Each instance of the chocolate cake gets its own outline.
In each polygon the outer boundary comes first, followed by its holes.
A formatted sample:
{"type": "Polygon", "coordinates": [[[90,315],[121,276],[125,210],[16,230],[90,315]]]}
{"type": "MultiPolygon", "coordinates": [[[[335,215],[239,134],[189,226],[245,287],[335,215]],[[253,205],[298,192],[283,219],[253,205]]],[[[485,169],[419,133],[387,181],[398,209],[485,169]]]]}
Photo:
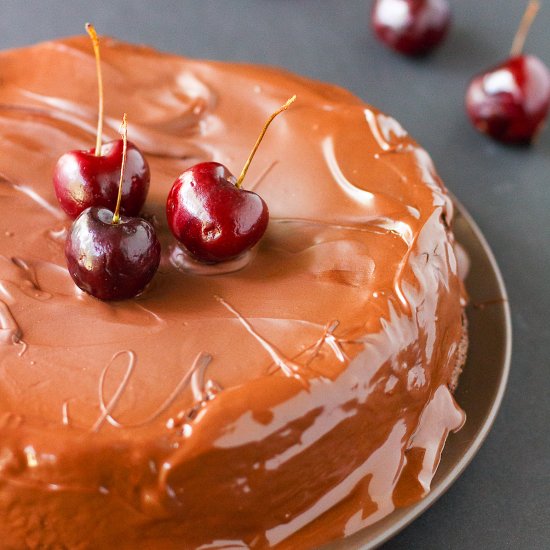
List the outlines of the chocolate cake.
{"type": "Polygon", "coordinates": [[[0,53],[0,170],[2,215],[0,219],[0,538],[2,549],[74,549],[309,548],[351,533],[426,495],[448,433],[461,427],[465,417],[451,394],[465,356],[464,289],[458,273],[452,230],[453,206],[429,158],[397,122],[342,89],[269,68],[240,64],[194,61],[107,39],[101,42],[106,103],[105,138],[116,139],[121,113],[128,112],[130,138],[146,154],[151,170],[151,186],[143,214],[156,224],[163,251],[160,269],[146,291],[135,299],[107,304],[79,291],[68,274],[62,247],[70,221],[56,203],[51,176],[56,160],[67,150],[93,147],[97,108],[94,58],[87,37],[78,37],[0,53]],[[238,174],[266,117],[294,93],[299,99],[271,128],[251,167],[244,186],[261,194],[272,214],[266,234],[257,247],[236,260],[211,266],[195,263],[177,244],[166,227],[165,199],[176,176],[197,161],[216,160],[238,174]]]}

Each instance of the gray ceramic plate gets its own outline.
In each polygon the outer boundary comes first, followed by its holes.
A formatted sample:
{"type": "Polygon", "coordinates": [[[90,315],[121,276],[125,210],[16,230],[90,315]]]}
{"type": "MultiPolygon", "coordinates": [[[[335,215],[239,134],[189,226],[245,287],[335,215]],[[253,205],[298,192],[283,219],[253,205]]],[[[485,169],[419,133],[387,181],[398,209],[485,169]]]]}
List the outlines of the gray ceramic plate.
{"type": "Polygon", "coordinates": [[[411,506],[397,510],[379,522],[343,540],[326,546],[324,550],[374,549],[399,532],[435,502],[461,474],[480,448],[493,423],[502,400],[509,373],[511,352],[511,321],[507,295],[500,272],[488,244],[474,221],[461,205],[455,201],[457,211],[454,224],[455,235],[467,252],[471,262],[470,271],[466,281],[471,303],[468,309],[469,331],[469,349],[468,358],[455,395],[458,402],[467,413],[467,420],[462,430],[449,436],[430,493],[422,500],[411,506]]]}

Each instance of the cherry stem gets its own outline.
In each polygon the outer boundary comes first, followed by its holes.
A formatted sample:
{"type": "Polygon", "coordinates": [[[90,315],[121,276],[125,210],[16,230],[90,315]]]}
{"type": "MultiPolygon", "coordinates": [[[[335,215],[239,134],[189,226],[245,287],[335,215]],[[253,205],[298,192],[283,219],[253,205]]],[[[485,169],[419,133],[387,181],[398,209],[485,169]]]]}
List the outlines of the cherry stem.
{"type": "Polygon", "coordinates": [[[531,26],[540,8],[540,2],[537,0],[531,0],[526,8],[519,27],[514,39],[510,53],[511,57],[516,57],[521,55],[524,47],[525,42],[531,26]]]}
{"type": "Polygon", "coordinates": [[[99,98],[99,107],[97,131],[95,153],[96,157],[101,155],[102,136],[103,126],[104,108],[103,85],[100,58],[99,38],[93,25],[89,23],[86,23],[85,28],[92,41],[96,64],[99,98]]]}
{"type": "Polygon", "coordinates": [[[122,196],[123,181],[127,155],[127,117],[126,113],[124,113],[121,125],[119,131],[122,137],[123,141],[123,147],[122,156],[120,177],[117,201],[113,217],[112,224],[118,224],[120,220],[120,211],[122,196]]]}
{"type": "Polygon", "coordinates": [[[287,109],[296,99],[296,94],[287,100],[287,102],[271,115],[265,124],[250,154],[237,180],[235,185],[237,188],[241,188],[242,184],[252,160],[267,130],[269,126],[275,117],[287,109]]]}

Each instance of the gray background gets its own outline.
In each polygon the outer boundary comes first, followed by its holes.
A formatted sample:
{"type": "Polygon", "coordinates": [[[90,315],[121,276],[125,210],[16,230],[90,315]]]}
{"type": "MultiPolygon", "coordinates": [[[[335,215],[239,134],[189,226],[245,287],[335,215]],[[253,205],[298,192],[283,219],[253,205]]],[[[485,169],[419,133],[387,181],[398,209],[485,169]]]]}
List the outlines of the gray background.
{"type": "MultiPolygon", "coordinates": [[[[550,127],[532,149],[512,149],[495,144],[473,131],[464,115],[463,100],[465,87],[471,75],[505,58],[527,0],[454,0],[454,27],[443,47],[427,60],[411,61],[387,50],[374,39],[368,24],[369,0],[189,0],[148,2],[141,0],[34,1],[2,0],[0,4],[0,48],[4,49],[83,32],[83,22],[92,21],[101,33],[194,57],[250,61],[281,66],[312,77],[341,85],[396,117],[431,153],[442,178],[475,217],[493,248],[509,289],[514,323],[514,348],[511,378],[501,411],[483,448],[456,484],[427,512],[385,546],[385,550],[409,549],[550,548],[550,394],[548,386],[550,359],[550,127]]],[[[532,29],[526,48],[550,65],[550,1],[546,3],[532,29]]]]}

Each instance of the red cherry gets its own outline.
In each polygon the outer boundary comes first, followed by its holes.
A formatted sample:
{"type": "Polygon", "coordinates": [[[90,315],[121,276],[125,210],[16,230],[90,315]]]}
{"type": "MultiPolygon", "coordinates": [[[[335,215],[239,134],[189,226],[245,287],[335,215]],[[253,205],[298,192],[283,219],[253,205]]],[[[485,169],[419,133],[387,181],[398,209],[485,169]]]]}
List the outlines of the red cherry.
{"type": "Polygon", "coordinates": [[[159,266],[161,248],[153,226],[143,218],[120,216],[118,223],[113,223],[113,212],[105,208],[92,207],[87,209],[74,221],[66,240],[65,253],[69,272],[76,285],[88,294],[105,301],[126,299],[134,297],[144,289],[153,277],[159,266]]]}
{"type": "Polygon", "coordinates": [[[376,0],[371,13],[371,22],[375,32],[381,41],[402,54],[413,56],[425,55],[440,44],[446,35],[450,25],[451,11],[448,2],[444,0],[376,0]]]}
{"type": "Polygon", "coordinates": [[[86,292],[102,300],[121,300],[133,297],[143,290],[153,277],[159,266],[161,249],[154,227],[142,218],[120,216],[120,210],[127,149],[126,126],[126,115],[124,115],[122,126],[124,134],[122,160],[117,203],[114,212],[106,208],[90,207],[84,210],[73,223],[68,235],[65,246],[65,253],[69,272],[76,285],[86,292]]]}
{"type": "Polygon", "coordinates": [[[478,130],[502,142],[514,144],[529,144],[537,134],[546,120],[550,106],[550,73],[546,65],[537,57],[521,54],[528,29],[538,10],[538,2],[531,1],[527,9],[513,46],[511,57],[497,66],[476,76],[469,85],[466,96],[466,108],[471,121],[478,130]]]}
{"type": "Polygon", "coordinates": [[[168,196],[166,209],[169,227],[176,238],[198,260],[209,263],[214,263],[232,259],[254,246],[262,237],[268,225],[269,215],[266,203],[256,193],[242,189],[241,185],[253,157],[271,121],[295,100],[294,96],[268,119],[238,179],[237,180],[225,166],[215,162],[200,163],[183,172],[174,183],[168,196]]]}
{"type": "Polygon", "coordinates": [[[500,141],[507,143],[525,144],[530,143],[547,118],[550,102],[550,73],[542,61],[535,56],[518,56],[509,59],[496,67],[475,77],[469,85],[466,98],[467,112],[474,126],[480,131],[500,141]]]}
{"type": "Polygon", "coordinates": [[[198,260],[211,263],[232,259],[253,246],[259,241],[267,228],[269,217],[267,205],[260,196],[253,192],[236,188],[236,179],[224,165],[214,162],[204,162],[196,165],[183,172],[174,183],[167,200],[167,216],[170,229],[174,235],[189,251],[198,260]]]}
{"type": "MultiPolygon", "coordinates": [[[[123,145],[122,140],[115,140],[102,145],[100,155],[95,156],[95,149],[70,151],[62,155],[55,166],[53,180],[55,193],[62,208],[73,220],[85,209],[92,206],[104,207],[113,211],[117,202],[123,145]]],[[[135,216],[139,214],[146,199],[149,187],[150,173],[148,163],[136,146],[128,141],[128,154],[122,191],[121,211],[127,215],[135,216]]]]}
{"type": "MultiPolygon", "coordinates": [[[[77,150],[66,153],[59,159],[54,169],[53,180],[55,193],[63,210],[74,219],[85,209],[92,206],[104,207],[114,210],[117,200],[119,186],[118,181],[121,168],[123,144],[121,140],[112,141],[102,146],[103,106],[103,90],[98,37],[93,26],[86,23],[86,29],[92,40],[96,62],[99,96],[99,107],[96,148],[87,150],[77,150]]],[[[150,173],[148,164],[141,152],[134,144],[129,143],[127,163],[122,191],[122,200],[121,211],[128,215],[138,215],[145,201],[149,189],[150,173]]]]}

